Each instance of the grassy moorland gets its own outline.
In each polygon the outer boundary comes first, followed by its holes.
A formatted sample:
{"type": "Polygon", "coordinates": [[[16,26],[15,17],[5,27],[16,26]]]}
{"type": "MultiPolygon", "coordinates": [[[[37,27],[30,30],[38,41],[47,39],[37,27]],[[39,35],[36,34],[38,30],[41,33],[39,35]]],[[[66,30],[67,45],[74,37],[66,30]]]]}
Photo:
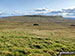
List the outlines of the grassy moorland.
{"type": "Polygon", "coordinates": [[[75,20],[72,20],[64,19],[61,17],[50,17],[46,16],[46,17],[41,16],[43,17],[39,17],[35,16],[37,17],[31,16],[32,17],[28,16],[24,17],[20,16],[22,17],[14,17],[0,18],[0,56],[54,56],[52,55],[57,56],[59,52],[75,51],[75,26],[71,26],[69,25],[75,24],[75,20]],[[33,26],[35,25],[32,25],[36,23],[40,25],[38,26],[33,26]]]}

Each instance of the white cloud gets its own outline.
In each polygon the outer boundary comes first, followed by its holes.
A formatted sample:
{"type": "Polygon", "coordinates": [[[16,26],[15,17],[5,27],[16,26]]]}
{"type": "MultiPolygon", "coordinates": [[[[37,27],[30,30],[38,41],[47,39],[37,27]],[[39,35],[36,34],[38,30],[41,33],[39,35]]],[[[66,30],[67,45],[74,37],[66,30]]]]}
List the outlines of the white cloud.
{"type": "Polygon", "coordinates": [[[0,11],[0,15],[3,15],[4,13],[0,11]]]}
{"type": "Polygon", "coordinates": [[[63,16],[66,18],[75,18],[75,16],[63,16]]]}
{"type": "Polygon", "coordinates": [[[19,15],[17,16],[22,15],[46,15],[57,16],[55,15],[66,17],[75,17],[75,7],[70,7],[72,8],[59,9],[52,9],[44,8],[40,8],[34,9],[34,11],[28,13],[22,12],[24,11],[15,10],[12,12],[7,13],[0,11],[0,15],[2,16],[2,15],[6,16],[7,15],[12,16],[19,15]]]}
{"type": "Polygon", "coordinates": [[[51,11],[47,8],[38,8],[36,9],[34,10],[36,11],[51,11]]]}
{"type": "Polygon", "coordinates": [[[75,7],[75,6],[70,6],[72,7],[64,8],[65,9],[74,9],[75,7]]]}
{"type": "Polygon", "coordinates": [[[47,8],[38,8],[33,11],[28,14],[30,15],[45,15],[51,12],[51,10],[47,8]]]}
{"type": "Polygon", "coordinates": [[[65,17],[65,16],[70,17],[74,16],[73,17],[75,16],[75,7],[69,7],[71,8],[59,9],[54,9],[42,8],[35,9],[33,13],[32,11],[32,14],[43,15],[47,15],[56,16],[57,15],[65,17]]]}
{"type": "Polygon", "coordinates": [[[25,12],[19,11],[20,10],[15,10],[10,14],[15,15],[25,15],[25,12]]]}

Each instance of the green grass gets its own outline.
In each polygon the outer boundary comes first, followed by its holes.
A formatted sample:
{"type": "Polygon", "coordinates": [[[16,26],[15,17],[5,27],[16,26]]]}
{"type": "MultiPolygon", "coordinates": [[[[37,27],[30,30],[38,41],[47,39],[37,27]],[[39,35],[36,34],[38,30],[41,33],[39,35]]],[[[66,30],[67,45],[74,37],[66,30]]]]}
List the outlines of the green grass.
{"type": "MultiPolygon", "coordinates": [[[[25,32],[29,30],[23,30],[25,29],[19,30],[15,29],[14,31],[13,29],[11,30],[12,29],[8,30],[4,29],[6,30],[1,30],[0,33],[0,55],[2,56],[6,55],[4,56],[21,56],[19,55],[24,56],[48,56],[52,55],[50,56],[54,55],[58,55],[58,54],[61,50],[62,52],[65,51],[63,52],[68,51],[75,51],[75,40],[74,42],[75,38],[71,39],[73,38],[67,37],[69,38],[63,37],[63,38],[60,36],[56,38],[55,36],[54,38],[54,32],[53,34],[50,32],[49,36],[45,37],[47,36],[44,36],[40,35],[40,31],[38,30],[37,29],[38,32],[37,33],[39,32],[39,35],[37,35],[37,34],[28,32],[29,33],[25,32]]],[[[59,34],[61,33],[56,32],[59,34]]],[[[33,30],[34,29],[30,30],[33,31],[33,30]]]]}
{"type": "Polygon", "coordinates": [[[49,17],[51,18],[44,16],[46,17],[35,17],[37,16],[33,17],[22,17],[22,15],[19,19],[19,17],[15,17],[11,18],[13,17],[8,18],[10,17],[4,18],[0,18],[0,20],[3,20],[1,21],[0,22],[0,56],[51,56],[55,55],[53,56],[58,56],[59,52],[67,52],[71,51],[69,52],[73,51],[71,52],[75,51],[75,27],[72,27],[69,25],[74,24],[75,24],[75,22],[73,21],[72,21],[65,19],[65,21],[63,22],[51,22],[51,20],[55,21],[62,20],[62,18],[60,17],[49,17]],[[34,26],[32,25],[36,23],[40,24],[38,25],[40,26],[34,26]],[[58,19],[55,18],[60,18],[58,19]],[[34,20],[31,19],[36,19],[34,20]],[[18,20],[17,22],[15,21],[18,20]],[[40,20],[41,18],[41,22],[40,20]],[[45,21],[46,19],[46,23],[45,21]],[[67,20],[67,24],[66,22],[67,20]],[[14,18],[16,19],[13,19],[14,18]]]}

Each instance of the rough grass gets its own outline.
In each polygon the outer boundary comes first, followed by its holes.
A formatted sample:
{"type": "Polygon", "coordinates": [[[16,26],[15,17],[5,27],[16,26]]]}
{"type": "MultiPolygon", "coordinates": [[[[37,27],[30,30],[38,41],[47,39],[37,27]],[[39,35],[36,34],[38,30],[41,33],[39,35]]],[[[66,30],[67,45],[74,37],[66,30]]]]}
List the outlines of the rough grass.
{"type": "Polygon", "coordinates": [[[31,29],[3,29],[5,30],[0,30],[0,55],[3,56],[48,56],[52,55],[50,56],[54,55],[57,56],[60,51],[62,52],[62,51],[66,52],[64,51],[75,51],[75,40],[74,42],[75,38],[75,32],[70,29],[64,30],[63,31],[59,30],[52,30],[54,31],[49,30],[45,30],[31,29]]]}
{"type": "MultiPolygon", "coordinates": [[[[3,19],[2,17],[2,20],[7,20],[5,21],[0,21],[0,56],[58,56],[59,52],[64,52],[62,51],[66,52],[69,51],[67,52],[71,51],[69,52],[73,51],[71,52],[75,51],[75,27],[72,27],[69,25],[74,24],[75,24],[74,20],[73,22],[67,22],[66,24],[66,21],[62,22],[52,22],[48,20],[50,20],[52,20],[48,18],[48,19],[46,17],[47,21],[46,23],[45,20],[45,18],[43,19],[43,16],[42,18],[44,21],[44,22],[39,22],[40,20],[40,18],[38,22],[37,21],[35,18],[37,17],[34,17],[32,18],[36,20],[34,23],[31,17],[26,17],[25,21],[26,20],[32,20],[32,22],[28,21],[29,22],[23,22],[23,21],[25,17],[21,17],[19,18],[20,17],[12,19],[10,18],[5,18],[3,19]],[[40,25],[38,26],[34,26],[32,25],[36,23],[40,25]],[[16,22],[15,22],[16,20],[20,20],[16,22]],[[21,20],[22,22],[19,21],[21,20]],[[29,18],[31,19],[28,19],[29,18]]],[[[54,20],[53,17],[52,19],[54,20]]]]}

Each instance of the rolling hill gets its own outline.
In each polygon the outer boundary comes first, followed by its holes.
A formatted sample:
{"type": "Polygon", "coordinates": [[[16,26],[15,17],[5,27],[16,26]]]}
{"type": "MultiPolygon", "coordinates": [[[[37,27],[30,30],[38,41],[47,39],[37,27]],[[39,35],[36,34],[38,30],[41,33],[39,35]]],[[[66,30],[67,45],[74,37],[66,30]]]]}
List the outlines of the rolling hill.
{"type": "Polygon", "coordinates": [[[26,15],[24,16],[12,16],[8,17],[0,18],[0,20],[7,21],[22,21],[25,22],[23,21],[28,22],[75,22],[75,20],[69,19],[65,19],[61,16],[49,16],[37,15],[26,15]]]}
{"type": "MultiPolygon", "coordinates": [[[[69,19],[64,19],[63,17],[59,16],[48,16],[32,15],[28,15],[24,16],[16,16],[8,17],[0,18],[0,56],[59,56],[59,52],[74,52],[75,50],[75,26],[71,26],[71,25],[75,25],[75,20],[69,19]],[[39,24],[37,26],[33,25],[35,24],[39,24]]],[[[69,55],[69,56],[73,56],[75,56],[75,55],[69,55]]],[[[67,54],[63,56],[68,56],[67,54]]]]}

